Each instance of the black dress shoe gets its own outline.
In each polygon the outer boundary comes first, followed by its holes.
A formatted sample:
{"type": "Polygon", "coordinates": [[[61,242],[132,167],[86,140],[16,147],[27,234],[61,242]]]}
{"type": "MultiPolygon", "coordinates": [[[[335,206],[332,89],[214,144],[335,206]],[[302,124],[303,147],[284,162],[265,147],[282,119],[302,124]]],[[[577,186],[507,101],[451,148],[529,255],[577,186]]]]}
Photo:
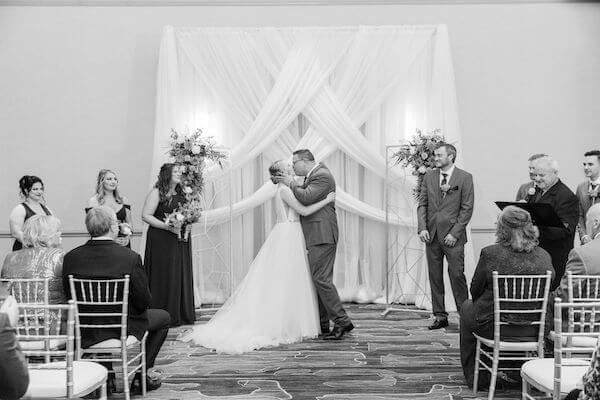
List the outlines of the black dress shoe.
{"type": "Polygon", "coordinates": [[[335,325],[331,333],[323,338],[325,339],[323,340],[341,340],[344,334],[353,330],[354,326],[351,322],[346,325],[342,326],[338,325],[335,325]]]}
{"type": "Polygon", "coordinates": [[[331,332],[328,328],[327,330],[321,329],[321,333],[318,334],[318,339],[323,339],[331,334],[331,332]]]}
{"type": "MultiPolygon", "coordinates": [[[[135,375],[134,379],[131,384],[130,393],[135,394],[142,394],[141,376],[139,373],[135,375]]],[[[162,383],[161,379],[157,378],[153,379],[147,376],[146,377],[146,391],[152,391],[158,389],[162,383]]]]}
{"type": "Polygon", "coordinates": [[[448,327],[448,320],[446,319],[437,319],[427,328],[430,330],[440,329],[446,327],[448,327]]]}

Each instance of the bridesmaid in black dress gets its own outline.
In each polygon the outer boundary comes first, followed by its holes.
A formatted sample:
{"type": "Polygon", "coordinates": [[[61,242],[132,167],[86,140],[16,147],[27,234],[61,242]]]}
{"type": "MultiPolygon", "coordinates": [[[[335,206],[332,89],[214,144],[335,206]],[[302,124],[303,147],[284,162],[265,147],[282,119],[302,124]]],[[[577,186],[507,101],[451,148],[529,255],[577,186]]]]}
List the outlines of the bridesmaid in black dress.
{"type": "Polygon", "coordinates": [[[19,181],[20,194],[24,198],[23,202],[14,207],[9,218],[11,236],[16,238],[11,251],[21,250],[23,247],[22,243],[23,239],[23,225],[26,220],[35,215],[52,215],[52,212],[45,206],[44,193],[44,185],[41,179],[36,176],[25,175],[19,181]]]}
{"type": "Polygon", "coordinates": [[[89,200],[86,209],[86,213],[91,208],[104,205],[110,207],[115,211],[119,225],[119,233],[116,242],[122,245],[130,248],[130,240],[133,230],[131,214],[131,207],[127,199],[121,195],[118,189],[118,179],[116,175],[112,170],[107,169],[103,169],[99,171],[97,179],[96,194],[89,200]]]}
{"type": "Polygon", "coordinates": [[[190,242],[179,240],[177,233],[182,227],[172,227],[164,222],[165,217],[186,201],[180,185],[182,174],[180,165],[174,164],[163,164],[160,170],[157,183],[148,195],[145,202],[142,217],[143,221],[150,225],[147,233],[144,264],[148,277],[152,298],[152,308],[159,308],[168,311],[171,317],[171,326],[178,326],[184,324],[193,324],[195,320],[195,312],[193,290],[193,279],[190,242]]]}

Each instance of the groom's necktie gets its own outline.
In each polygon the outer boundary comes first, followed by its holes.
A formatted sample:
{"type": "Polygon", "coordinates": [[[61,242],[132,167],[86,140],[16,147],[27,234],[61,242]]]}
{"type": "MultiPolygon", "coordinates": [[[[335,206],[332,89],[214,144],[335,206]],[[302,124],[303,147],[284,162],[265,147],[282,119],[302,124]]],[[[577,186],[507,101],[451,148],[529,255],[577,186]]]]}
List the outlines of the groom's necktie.
{"type": "MultiPolygon", "coordinates": [[[[441,173],[442,177],[442,180],[440,184],[440,188],[447,184],[447,178],[448,174],[443,172],[441,173]]],[[[442,196],[444,199],[447,193],[443,190],[442,191],[442,196]]]]}

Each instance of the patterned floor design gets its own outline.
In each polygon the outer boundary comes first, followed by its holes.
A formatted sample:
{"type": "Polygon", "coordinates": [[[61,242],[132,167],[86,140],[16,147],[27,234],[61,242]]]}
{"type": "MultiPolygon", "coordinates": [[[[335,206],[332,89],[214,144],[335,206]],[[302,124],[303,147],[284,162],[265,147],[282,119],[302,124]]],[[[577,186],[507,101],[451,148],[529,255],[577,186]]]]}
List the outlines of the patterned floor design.
{"type": "MultiPolygon", "coordinates": [[[[407,312],[392,313],[383,319],[380,315],[385,306],[347,304],[347,309],[357,328],[341,342],[330,342],[315,340],[239,355],[220,355],[203,348],[177,341],[176,336],[190,327],[172,329],[157,361],[157,368],[163,372],[164,382],[161,388],[147,394],[147,399],[215,399],[230,400],[253,399],[314,399],[325,400],[358,399],[464,399],[487,398],[487,392],[481,392],[477,398],[464,384],[459,356],[457,316],[451,316],[449,329],[433,331],[427,329],[429,321],[426,315],[407,312]]],[[[520,387],[513,384],[512,388],[499,390],[495,398],[499,400],[520,398],[520,387]]],[[[199,323],[203,323],[210,318],[210,313],[202,313],[199,323]]]]}

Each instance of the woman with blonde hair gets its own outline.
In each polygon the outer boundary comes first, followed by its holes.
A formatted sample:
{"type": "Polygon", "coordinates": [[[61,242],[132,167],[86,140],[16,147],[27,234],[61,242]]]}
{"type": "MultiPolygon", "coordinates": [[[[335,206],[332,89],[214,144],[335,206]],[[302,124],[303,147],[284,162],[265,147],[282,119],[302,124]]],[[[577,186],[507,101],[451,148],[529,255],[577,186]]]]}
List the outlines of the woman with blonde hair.
{"type": "MultiPolygon", "coordinates": [[[[498,217],[496,235],[496,244],[482,248],[470,287],[472,298],[465,301],[460,310],[460,350],[462,367],[466,382],[469,387],[473,386],[475,362],[476,340],[473,333],[483,337],[493,339],[494,326],[493,272],[497,271],[501,275],[544,275],[548,271],[554,272],[550,255],[538,245],[539,231],[532,223],[530,214],[526,211],[515,206],[507,206],[498,217]]],[[[503,327],[502,336],[513,341],[537,340],[537,326],[529,325],[515,319],[503,327]]],[[[486,386],[485,380],[479,379],[479,386],[486,386]]]]}
{"type": "Polygon", "coordinates": [[[61,243],[61,223],[55,216],[36,215],[28,218],[23,227],[23,240],[25,247],[20,250],[9,253],[5,259],[0,274],[2,278],[20,279],[43,278],[49,278],[49,304],[61,304],[66,302],[63,290],[62,279],[62,267],[64,252],[60,247],[61,243]]]}
{"type": "Polygon", "coordinates": [[[93,207],[103,206],[107,206],[111,208],[115,211],[119,225],[119,233],[116,242],[124,246],[130,247],[130,238],[133,230],[132,226],[131,207],[127,199],[120,194],[118,187],[118,179],[116,173],[109,169],[101,169],[98,174],[97,178],[96,193],[88,202],[86,212],[93,207]]]}

